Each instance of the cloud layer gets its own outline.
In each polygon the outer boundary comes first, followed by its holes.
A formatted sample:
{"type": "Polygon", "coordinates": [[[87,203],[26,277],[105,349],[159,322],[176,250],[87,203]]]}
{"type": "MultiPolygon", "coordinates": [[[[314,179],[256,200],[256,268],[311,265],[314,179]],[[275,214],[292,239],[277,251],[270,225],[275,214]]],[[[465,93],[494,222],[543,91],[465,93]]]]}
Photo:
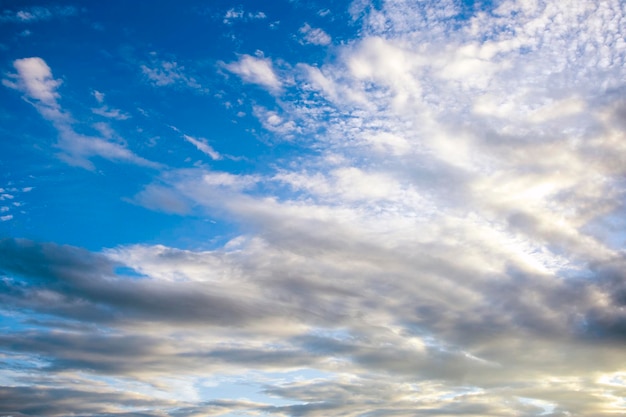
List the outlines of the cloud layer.
{"type": "MultiPolygon", "coordinates": [[[[230,172],[203,165],[180,169],[147,161],[116,142],[78,135],[61,103],[60,84],[42,58],[18,59],[4,84],[19,91],[60,133],[59,147],[73,163],[90,168],[93,155],[159,169],[154,181],[144,185],[131,201],[147,209],[216,220],[237,225],[227,243],[208,249],[184,249],[152,244],[125,245],[96,251],[11,237],[0,241],[0,304],[11,322],[0,337],[5,373],[0,391],[0,412],[18,416],[50,415],[131,416],[269,415],[284,416],[611,416],[626,411],[626,372],[623,362],[626,339],[626,265],[623,225],[626,168],[624,79],[626,14],[619,0],[579,2],[502,1],[488,9],[462,9],[456,1],[414,2],[395,0],[376,5],[357,0],[350,9],[355,24],[361,25],[358,39],[336,46],[323,64],[281,61],[280,73],[273,64],[283,58],[241,54],[237,60],[216,67],[272,93],[268,101],[248,100],[249,112],[276,144],[288,143],[303,152],[275,159],[273,166],[250,173],[230,172]],[[215,394],[246,385],[252,394],[215,394]]],[[[156,86],[186,81],[173,64],[140,68],[156,86]]],[[[309,43],[328,47],[332,38],[305,23],[297,33],[309,43]]],[[[184,139],[215,162],[223,158],[205,139],[184,135],[184,139]]],[[[232,8],[223,18],[226,25],[249,15],[232,8]]]]}

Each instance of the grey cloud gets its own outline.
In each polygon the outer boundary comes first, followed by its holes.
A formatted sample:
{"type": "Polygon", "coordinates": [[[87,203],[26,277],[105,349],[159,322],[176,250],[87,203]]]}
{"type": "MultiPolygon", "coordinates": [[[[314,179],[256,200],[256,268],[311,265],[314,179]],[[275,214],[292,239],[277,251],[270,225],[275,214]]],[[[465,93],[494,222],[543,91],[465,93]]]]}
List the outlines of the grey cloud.
{"type": "MultiPolygon", "coordinates": [[[[261,300],[253,300],[246,296],[233,293],[227,294],[213,285],[198,283],[181,284],[170,282],[157,283],[146,280],[133,280],[115,276],[112,271],[115,264],[102,255],[93,254],[80,249],[49,244],[40,244],[28,241],[7,239],[0,242],[0,266],[11,279],[4,281],[3,298],[10,303],[14,296],[18,306],[60,314],[69,313],[69,318],[82,319],[86,309],[94,309],[103,320],[110,321],[123,321],[128,319],[153,320],[164,320],[168,322],[188,322],[215,324],[243,324],[247,321],[258,320],[268,315],[268,306],[261,300]],[[59,305],[47,306],[45,296],[55,300],[59,305]],[[53,292],[42,294],[44,289],[53,292]]],[[[93,312],[86,317],[94,317],[93,312]]]]}
{"type": "Polygon", "coordinates": [[[44,368],[50,371],[77,370],[107,374],[123,374],[140,369],[148,374],[153,368],[158,368],[158,364],[150,362],[159,356],[158,352],[163,346],[162,340],[158,339],[127,334],[122,335],[100,334],[96,331],[86,333],[62,332],[56,331],[33,331],[17,333],[8,333],[0,337],[0,345],[15,352],[37,355],[50,361],[44,368]]]}
{"type": "MultiPolygon", "coordinates": [[[[334,360],[351,373],[379,372],[383,380],[442,381],[448,384],[473,384],[484,387],[499,386],[514,379],[531,380],[547,373],[566,374],[578,371],[610,372],[620,355],[619,347],[612,343],[595,345],[584,340],[608,340],[593,336],[593,332],[577,334],[576,312],[605,311],[586,296],[593,286],[551,280],[522,271],[510,270],[508,276],[480,283],[489,276],[468,278],[454,261],[427,255],[437,248],[418,246],[386,251],[375,245],[368,249],[355,234],[350,241],[354,244],[323,251],[301,250],[293,240],[289,253],[277,235],[260,247],[251,242],[232,253],[196,253],[155,248],[160,267],[181,271],[196,265],[207,268],[216,255],[239,265],[239,278],[253,275],[263,290],[257,293],[247,313],[231,293],[206,290],[228,284],[212,281],[210,286],[191,281],[162,282],[147,278],[125,281],[111,272],[116,264],[106,256],[75,248],[13,240],[3,240],[1,263],[5,275],[3,297],[7,304],[50,313],[45,301],[32,296],[36,289],[54,291],[77,303],[102,309],[106,325],[128,329],[106,334],[87,328],[78,333],[34,331],[4,335],[0,342],[14,353],[36,355],[47,360],[47,373],[73,369],[104,374],[135,376],[157,375],[174,371],[187,373],[244,367],[273,370],[285,370],[303,367],[332,370],[334,360]],[[245,330],[250,322],[263,321],[264,296],[271,294],[272,307],[266,314],[289,317],[290,322],[348,329],[345,337],[321,337],[287,327],[283,331],[295,337],[281,340],[280,348],[264,330],[245,330]],[[256,348],[228,344],[202,346],[184,337],[179,341],[164,336],[184,324],[186,329],[204,325],[233,327],[235,340],[257,339],[256,348]],[[150,334],[149,323],[160,325],[161,333],[150,334]],[[449,291],[462,292],[473,287],[465,299],[449,291]],[[357,294],[345,289],[356,286],[363,289],[357,294]],[[397,278],[390,283],[383,278],[390,273],[397,278]],[[411,338],[421,343],[421,347],[410,345],[411,338]]],[[[311,415],[342,409],[340,403],[319,402],[265,411],[311,415]]],[[[61,314],[56,306],[58,314],[66,318],[98,321],[93,315],[81,317],[82,311],[61,314]]],[[[604,322],[587,320],[587,326],[603,326],[603,331],[619,332],[604,322]]],[[[601,280],[609,286],[622,280],[606,272],[601,280]]],[[[425,406],[421,412],[427,415],[447,409],[441,403],[435,408],[425,406]]],[[[392,409],[383,401],[379,413],[403,413],[402,408],[392,409]]],[[[484,404],[449,409],[453,412],[479,410],[484,404]]],[[[127,257],[141,266],[141,259],[150,259],[145,252],[143,258],[127,257]]],[[[357,402],[347,402],[352,410],[361,409],[357,402]]]]}
{"type": "Polygon", "coordinates": [[[0,387],[0,411],[3,415],[24,416],[66,416],[69,409],[73,415],[109,416],[138,417],[163,415],[159,413],[123,411],[129,408],[143,409],[166,406],[171,404],[146,397],[135,396],[119,392],[111,392],[79,390],[62,388],[52,388],[41,386],[17,386],[13,387],[0,387]]]}

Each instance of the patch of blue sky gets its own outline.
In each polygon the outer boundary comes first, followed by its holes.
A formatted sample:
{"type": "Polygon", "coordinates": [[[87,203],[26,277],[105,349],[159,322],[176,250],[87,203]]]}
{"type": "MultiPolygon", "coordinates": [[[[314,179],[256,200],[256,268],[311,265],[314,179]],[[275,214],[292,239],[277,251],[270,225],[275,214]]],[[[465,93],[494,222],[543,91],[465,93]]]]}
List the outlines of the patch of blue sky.
{"type": "Polygon", "coordinates": [[[196,390],[201,400],[206,402],[224,399],[231,399],[253,401],[278,407],[298,404],[302,402],[267,394],[263,391],[269,386],[276,386],[303,381],[323,380],[332,379],[334,374],[314,369],[300,369],[286,372],[266,372],[254,371],[241,375],[203,378],[196,383],[196,390]]]}
{"type": "MultiPolygon", "coordinates": [[[[4,334],[5,333],[14,330],[14,329],[22,327],[24,318],[22,315],[14,311],[10,311],[2,309],[0,312],[0,328],[4,334]]],[[[8,278],[3,278],[4,281],[8,278]]]]}
{"type": "Polygon", "coordinates": [[[439,396],[443,400],[454,400],[467,395],[479,394],[484,393],[483,389],[479,387],[465,386],[460,386],[458,387],[454,387],[451,391],[439,396]]]}
{"type": "Polygon", "coordinates": [[[355,339],[355,335],[347,329],[337,329],[321,328],[317,328],[310,331],[309,330],[309,334],[320,337],[329,338],[337,340],[344,341],[355,339]]]}
{"type": "Polygon", "coordinates": [[[148,277],[148,276],[130,267],[126,266],[119,266],[114,268],[114,272],[117,276],[132,279],[143,279],[148,277]]]}
{"type": "MultiPolygon", "coordinates": [[[[198,14],[198,8],[180,8],[166,2],[160,5],[168,11],[169,20],[156,26],[151,18],[153,5],[137,4],[107,7],[94,5],[84,12],[96,21],[109,21],[108,16],[116,16],[116,32],[103,24],[88,25],[83,21],[64,26],[52,35],[46,25],[37,28],[21,54],[44,57],[53,70],[53,78],[63,80],[58,89],[58,103],[74,120],[72,127],[76,133],[92,136],[112,135],[125,143],[129,150],[151,161],[173,169],[196,167],[239,174],[253,173],[270,174],[281,159],[286,160],[295,152],[310,152],[299,144],[274,139],[267,135],[252,111],[257,106],[275,109],[274,99],[260,87],[251,89],[219,67],[245,54],[270,57],[288,66],[302,58],[303,50],[311,61],[316,45],[303,45],[287,33],[298,33],[299,13],[312,17],[311,25],[329,20],[328,14],[303,10],[303,6],[289,3],[263,11],[264,19],[249,16],[260,16],[255,4],[243,4],[235,12],[244,14],[228,24],[223,21],[229,3],[211,5],[211,9],[198,14]],[[213,160],[192,147],[171,126],[180,126],[182,134],[205,139],[222,158],[213,160]],[[199,32],[193,48],[176,38],[193,36],[184,29],[191,27],[190,20],[196,24],[205,22],[206,31],[199,32]],[[236,27],[238,38],[230,42],[214,42],[214,37],[226,37],[224,29],[236,27]],[[158,72],[156,81],[137,71],[139,66],[158,72]],[[276,50],[261,51],[259,47],[275,46],[276,50]],[[273,17],[280,23],[270,27],[268,21],[273,17]],[[142,14],[142,20],[124,20],[142,14]],[[223,75],[207,76],[217,70],[223,75]],[[71,57],[76,55],[82,56],[78,62],[71,57]],[[82,33],[77,43],[76,32],[82,33]],[[170,64],[170,73],[163,68],[170,64]]],[[[90,160],[97,161],[98,171],[95,175],[62,165],[49,158],[39,179],[53,195],[39,195],[39,201],[46,201],[42,218],[28,217],[22,235],[78,245],[91,249],[136,241],[150,241],[149,231],[155,223],[161,224],[160,230],[172,230],[181,219],[156,213],[143,215],[138,208],[126,203],[150,174],[130,165],[115,165],[94,155],[90,160]],[[40,221],[63,211],[71,213],[64,224],[52,224],[40,221]],[[118,231],[113,225],[123,221],[133,225],[118,231]],[[67,204],[71,195],[82,195],[81,201],[67,204]],[[83,180],[100,184],[82,188],[83,180]],[[81,230],[93,229],[87,240],[81,230]],[[70,185],[63,180],[69,176],[75,177],[70,185]]],[[[24,103],[20,110],[42,127],[41,148],[56,147],[58,133],[38,117],[33,108],[24,103]]],[[[320,47],[317,60],[321,62],[326,52],[320,47]]],[[[11,227],[14,235],[19,223],[12,222],[11,227]]],[[[208,222],[203,229],[212,228],[215,223],[208,222]]],[[[198,219],[190,219],[193,224],[204,223],[198,219]]],[[[7,172],[20,172],[12,166],[7,172]]],[[[3,95],[16,93],[3,90],[3,95]]]]}
{"type": "Polygon", "coordinates": [[[521,397],[517,397],[517,400],[523,404],[531,406],[541,410],[538,415],[549,415],[553,413],[556,407],[553,403],[546,401],[534,398],[521,397]]]}

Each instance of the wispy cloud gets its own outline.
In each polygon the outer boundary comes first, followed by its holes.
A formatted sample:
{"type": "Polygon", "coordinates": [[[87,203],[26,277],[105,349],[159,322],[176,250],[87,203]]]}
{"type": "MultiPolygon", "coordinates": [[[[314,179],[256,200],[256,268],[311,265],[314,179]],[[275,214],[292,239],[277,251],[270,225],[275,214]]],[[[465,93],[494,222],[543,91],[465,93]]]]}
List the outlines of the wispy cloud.
{"type": "Polygon", "coordinates": [[[57,90],[61,82],[53,78],[51,70],[45,61],[38,57],[16,59],[13,64],[17,72],[2,80],[4,86],[24,92],[24,98],[32,104],[44,118],[52,123],[59,133],[58,147],[64,151],[58,156],[68,163],[88,169],[95,169],[90,157],[99,156],[112,160],[122,161],[155,168],[159,165],[136,155],[122,144],[101,137],[87,136],[77,132],[73,127],[74,121],[69,113],[62,108],[59,103],[60,95],[57,90]]]}
{"type": "Polygon", "coordinates": [[[261,106],[255,106],[253,109],[253,114],[261,123],[264,128],[269,131],[279,135],[281,137],[287,139],[293,139],[295,134],[299,133],[299,129],[294,121],[287,119],[279,114],[278,112],[269,110],[261,106]]]}
{"type": "Polygon", "coordinates": [[[273,93],[281,92],[282,84],[279,78],[275,73],[271,59],[260,57],[256,57],[249,55],[242,55],[238,61],[223,65],[227,70],[240,76],[246,82],[260,85],[267,89],[273,93]]]}
{"type": "Polygon", "coordinates": [[[186,135],[184,135],[185,140],[192,144],[199,150],[209,156],[214,160],[218,160],[221,159],[221,155],[212,148],[208,143],[206,139],[200,138],[196,138],[186,135]]]}
{"type": "Polygon", "coordinates": [[[237,21],[241,21],[262,20],[267,18],[266,14],[262,11],[254,12],[246,12],[241,8],[230,8],[225,14],[223,18],[223,23],[230,25],[237,21]]]}
{"type": "Polygon", "coordinates": [[[174,61],[159,61],[161,62],[156,62],[149,66],[147,65],[141,65],[141,70],[143,74],[149,82],[158,87],[182,85],[195,90],[202,90],[202,86],[197,82],[195,78],[188,76],[185,72],[185,68],[174,61]]]}
{"type": "Polygon", "coordinates": [[[319,28],[312,28],[309,24],[305,24],[298,30],[303,37],[303,42],[308,44],[321,45],[325,46],[331,43],[332,39],[326,32],[319,28]]]}
{"type": "Polygon", "coordinates": [[[0,16],[0,22],[8,22],[31,23],[39,21],[51,20],[55,18],[68,17],[77,15],[79,11],[76,7],[70,6],[42,7],[38,5],[33,7],[28,7],[17,10],[3,10],[0,16]]]}
{"type": "Polygon", "coordinates": [[[125,120],[131,117],[130,115],[121,111],[120,109],[112,108],[104,103],[104,99],[105,95],[98,91],[94,91],[93,94],[100,107],[92,108],[93,113],[106,118],[118,120],[125,120]]]}

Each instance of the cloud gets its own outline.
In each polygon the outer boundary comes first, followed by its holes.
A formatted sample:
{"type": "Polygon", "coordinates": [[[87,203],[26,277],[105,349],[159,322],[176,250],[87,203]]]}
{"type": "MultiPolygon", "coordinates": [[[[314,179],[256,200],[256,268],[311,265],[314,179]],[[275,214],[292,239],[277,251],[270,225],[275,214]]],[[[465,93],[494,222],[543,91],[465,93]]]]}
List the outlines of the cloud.
{"type": "Polygon", "coordinates": [[[222,158],[220,154],[217,152],[207,143],[206,139],[201,138],[197,139],[187,135],[183,135],[186,141],[192,144],[199,150],[207,155],[211,157],[212,160],[218,160],[222,158]]]}
{"type": "Polygon", "coordinates": [[[286,139],[293,139],[295,134],[299,132],[298,126],[297,126],[295,121],[291,120],[286,120],[275,111],[271,111],[261,106],[255,106],[253,109],[253,114],[261,123],[265,129],[281,136],[286,139]]]}
{"type": "Polygon", "coordinates": [[[183,85],[194,90],[203,91],[203,89],[196,79],[185,74],[185,67],[180,65],[174,61],[161,61],[159,62],[154,62],[151,66],[141,65],[141,70],[143,74],[150,83],[157,87],[183,85]]]}
{"type": "MultiPolygon", "coordinates": [[[[335,378],[266,387],[268,392],[301,403],[271,409],[290,415],[327,415],[331,413],[415,414],[540,415],[595,415],[624,408],[613,400],[624,392],[623,383],[610,388],[600,381],[619,368],[619,345],[624,339],[622,251],[623,234],[603,227],[623,210],[623,149],[615,140],[623,130],[620,99],[611,92],[623,89],[623,49],[608,47],[601,54],[590,39],[607,38],[607,46],[620,43],[615,33],[601,35],[596,26],[572,30],[579,18],[590,18],[603,27],[591,4],[575,10],[552,3],[534,9],[529,3],[503,3],[496,17],[477,11],[464,19],[454,2],[414,5],[391,3],[362,11],[364,36],[339,48],[336,59],[317,67],[301,63],[294,86],[281,86],[298,99],[277,103],[274,111],[258,104],[252,110],[267,131],[280,135],[285,122],[298,129],[295,138],[303,145],[312,136],[316,156],[298,158],[259,179],[257,188],[206,187],[200,171],[166,181],[165,187],[215,216],[239,223],[248,234],[231,242],[239,257],[237,274],[251,272],[276,297],[275,304],[310,327],[282,341],[286,357],[294,358],[294,351],[308,351],[316,368],[336,372],[335,378]],[[295,306],[309,312],[302,317],[295,306]],[[606,88],[596,88],[602,78],[606,88]]],[[[600,17],[621,13],[616,1],[602,4],[600,17]]],[[[256,355],[237,351],[232,356],[242,360],[256,355]]]]}
{"type": "Polygon", "coordinates": [[[17,386],[0,388],[0,400],[3,405],[3,412],[9,412],[16,416],[39,415],[43,414],[53,416],[63,415],[69,407],[79,413],[92,414],[114,414],[123,416],[156,415],[151,413],[146,415],[141,411],[148,407],[160,407],[167,406],[169,402],[155,400],[149,397],[120,392],[112,389],[107,392],[102,390],[90,391],[78,386],[72,389],[40,386],[29,387],[25,386],[17,386]]]}
{"type": "Polygon", "coordinates": [[[57,100],[59,96],[56,90],[61,82],[52,78],[52,74],[50,69],[43,59],[35,57],[21,59],[14,61],[14,67],[18,72],[17,76],[19,85],[14,83],[9,80],[5,80],[5,85],[15,88],[19,88],[25,90],[29,97],[39,101],[44,105],[53,108],[58,107],[57,100]]]}
{"type": "Polygon", "coordinates": [[[96,108],[92,108],[93,113],[106,118],[118,120],[127,120],[130,116],[130,115],[121,111],[120,109],[110,108],[106,106],[96,108]]]}
{"type": "Polygon", "coordinates": [[[120,109],[110,108],[108,105],[104,104],[104,100],[105,94],[98,91],[94,91],[93,94],[96,101],[102,106],[95,108],[91,109],[93,113],[101,116],[106,118],[118,120],[125,120],[131,117],[130,115],[121,111],[120,109]]]}
{"type": "Polygon", "coordinates": [[[70,17],[78,14],[79,10],[72,6],[43,7],[35,6],[15,11],[9,10],[3,10],[0,16],[0,22],[1,22],[35,23],[33,22],[50,20],[54,18],[70,17]]]}
{"type": "Polygon", "coordinates": [[[275,72],[271,60],[267,58],[261,58],[248,55],[242,55],[238,61],[223,65],[227,70],[240,76],[246,82],[260,85],[273,93],[281,92],[282,84],[275,72]]]}
{"type": "Polygon", "coordinates": [[[312,28],[309,24],[305,24],[298,30],[302,34],[304,43],[316,45],[320,45],[325,46],[330,44],[332,40],[330,36],[320,28],[312,28]]]}
{"type": "Polygon", "coordinates": [[[98,91],[94,91],[93,95],[96,100],[101,106],[99,107],[92,108],[91,111],[93,114],[97,114],[99,116],[106,117],[107,119],[124,120],[129,119],[130,115],[121,111],[120,109],[111,108],[104,103],[105,94],[98,91]]]}
{"type": "MultiPolygon", "coordinates": [[[[23,92],[24,98],[36,108],[43,118],[52,123],[58,132],[59,138],[57,145],[63,152],[58,156],[67,163],[89,169],[95,169],[90,157],[99,156],[116,161],[123,161],[147,167],[157,168],[159,165],[136,155],[126,147],[124,143],[115,142],[101,137],[83,135],[77,132],[73,126],[75,122],[69,113],[63,109],[59,103],[60,95],[57,90],[61,82],[53,78],[51,69],[43,59],[38,57],[33,57],[15,60],[13,64],[18,74],[11,74],[1,81],[5,86],[23,92]]],[[[124,116],[113,111],[113,115],[122,117],[124,116]]]]}
{"type": "MultiPolygon", "coordinates": [[[[245,55],[224,67],[244,80],[284,94],[273,103],[252,103],[252,111],[268,134],[286,137],[308,152],[273,160],[275,165],[251,175],[196,168],[163,172],[136,195],[134,201],[151,209],[214,219],[236,225],[227,243],[207,249],[185,249],[153,244],[126,245],[95,252],[69,246],[14,239],[0,241],[0,302],[19,326],[6,328],[0,343],[12,366],[3,392],[12,413],[45,414],[134,412],[149,415],[214,415],[238,413],[308,416],[467,415],[496,416],[516,415],[595,416],[623,414],[626,391],[623,362],[626,333],[626,260],[623,249],[624,175],[624,55],[620,1],[587,2],[575,7],[565,3],[500,2],[496,9],[463,11],[459,2],[353,2],[353,18],[362,24],[359,38],[338,46],[334,55],[317,67],[305,62],[283,69],[292,72],[279,79],[269,59],[245,55]],[[221,379],[244,380],[262,399],[236,399],[241,391],[218,398],[221,379]],[[37,409],[27,408],[35,388],[43,392],[37,409]],[[110,401],[134,408],[112,409],[110,401]],[[295,83],[279,81],[293,75],[295,83]]],[[[53,75],[44,70],[6,80],[39,106],[62,112],[53,75]]],[[[202,152],[206,141],[184,136],[202,152]]]]}
{"type": "Polygon", "coordinates": [[[223,19],[223,23],[228,25],[232,25],[235,21],[243,21],[262,20],[267,18],[266,14],[261,11],[255,13],[251,12],[246,12],[241,8],[230,8],[225,14],[223,19]]]}

